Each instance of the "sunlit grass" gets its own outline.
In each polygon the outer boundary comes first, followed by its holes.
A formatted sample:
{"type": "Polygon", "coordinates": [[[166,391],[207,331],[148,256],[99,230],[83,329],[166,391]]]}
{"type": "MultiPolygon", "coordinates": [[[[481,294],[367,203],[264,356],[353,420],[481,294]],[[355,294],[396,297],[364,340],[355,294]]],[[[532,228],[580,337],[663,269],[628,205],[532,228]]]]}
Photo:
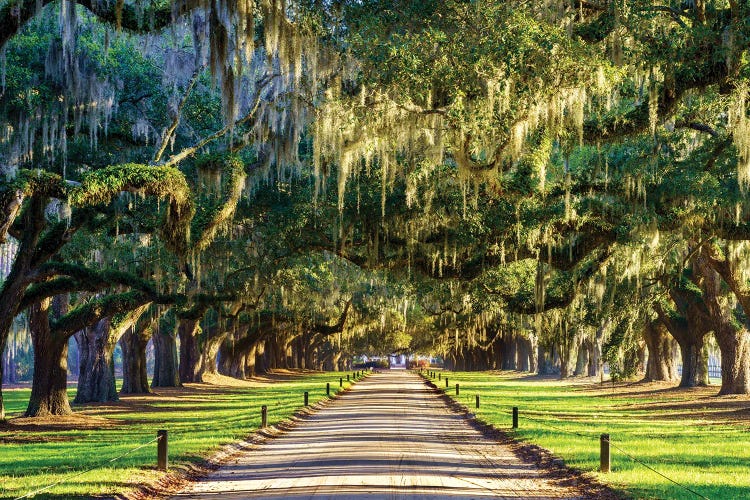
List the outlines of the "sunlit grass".
{"type": "MultiPolygon", "coordinates": [[[[103,420],[99,428],[76,430],[48,430],[32,431],[15,428],[0,428],[0,498],[13,498],[62,479],[66,482],[33,498],[66,498],[113,494],[131,488],[142,481],[156,478],[160,473],[154,470],[156,457],[156,442],[111,464],[100,466],[104,462],[154,438],[158,429],[167,429],[169,433],[169,459],[172,467],[200,461],[222,445],[246,436],[260,426],[260,406],[268,405],[268,421],[272,425],[288,417],[303,405],[303,393],[308,390],[310,405],[326,397],[326,381],[331,383],[331,395],[339,390],[339,373],[305,374],[291,381],[279,381],[256,387],[202,387],[198,390],[172,391],[163,399],[153,396],[128,399],[116,405],[73,408],[78,412],[103,420]],[[97,469],[76,478],[70,477],[93,466],[97,469]]],[[[6,407],[10,417],[22,415],[30,393],[28,389],[5,390],[6,407]]],[[[344,387],[348,386],[344,372],[344,387]]],[[[70,390],[71,401],[75,394],[70,390]]]]}
{"type": "Polygon", "coordinates": [[[461,372],[448,374],[451,388],[445,389],[445,383],[436,382],[439,387],[477,413],[477,417],[515,435],[520,440],[533,443],[549,450],[569,465],[595,474],[598,478],[638,498],[685,499],[698,497],[639,465],[617,450],[612,448],[612,473],[599,474],[599,435],[609,432],[612,443],[665,475],[711,499],[750,499],[750,400],[746,398],[714,398],[716,389],[709,391],[641,389],[637,386],[611,388],[526,377],[505,373],[461,372]],[[519,431],[511,430],[513,405],[519,407],[519,431]],[[481,397],[479,410],[474,409],[476,394],[481,397]],[[455,383],[460,383],[460,397],[455,395],[455,383]]]}

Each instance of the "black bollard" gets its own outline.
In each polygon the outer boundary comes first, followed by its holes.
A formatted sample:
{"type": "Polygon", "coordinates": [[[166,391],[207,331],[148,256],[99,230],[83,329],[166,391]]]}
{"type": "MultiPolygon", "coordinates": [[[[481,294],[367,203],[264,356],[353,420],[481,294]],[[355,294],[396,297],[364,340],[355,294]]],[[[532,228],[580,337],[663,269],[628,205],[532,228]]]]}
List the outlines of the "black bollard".
{"type": "Polygon", "coordinates": [[[512,428],[517,430],[518,426],[518,407],[513,407],[512,412],[512,428]]]}
{"type": "Polygon", "coordinates": [[[479,409],[480,407],[480,395],[476,395],[476,409],[479,409]]]}
{"type": "Polygon", "coordinates": [[[309,405],[309,395],[308,391],[305,391],[304,394],[304,405],[307,406],[309,405]]]}

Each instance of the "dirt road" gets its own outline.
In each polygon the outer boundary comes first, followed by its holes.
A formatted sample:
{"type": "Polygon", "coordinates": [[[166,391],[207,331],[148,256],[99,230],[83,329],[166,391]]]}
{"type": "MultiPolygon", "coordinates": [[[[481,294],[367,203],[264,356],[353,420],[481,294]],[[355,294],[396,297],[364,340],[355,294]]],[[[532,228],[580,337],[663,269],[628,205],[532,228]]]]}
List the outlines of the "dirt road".
{"type": "Polygon", "coordinates": [[[321,411],[307,417],[292,430],[263,444],[214,472],[175,498],[181,500],[202,498],[241,499],[319,499],[354,500],[382,498],[447,500],[478,498],[534,499],[580,499],[580,493],[544,477],[534,466],[522,462],[506,447],[486,437],[470,426],[464,417],[449,410],[443,401],[416,376],[407,372],[392,371],[372,375],[321,411]]]}

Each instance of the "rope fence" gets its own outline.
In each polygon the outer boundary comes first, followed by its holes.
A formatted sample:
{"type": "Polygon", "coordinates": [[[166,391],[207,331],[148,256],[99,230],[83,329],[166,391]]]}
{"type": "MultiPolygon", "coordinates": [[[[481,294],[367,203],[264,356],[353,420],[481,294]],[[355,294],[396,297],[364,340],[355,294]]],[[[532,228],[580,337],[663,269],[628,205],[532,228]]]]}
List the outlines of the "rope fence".
{"type": "Polygon", "coordinates": [[[72,475],[63,478],[56,482],[25,494],[14,499],[15,500],[19,500],[33,497],[40,493],[44,492],[71,480],[103,467],[107,465],[123,458],[133,453],[162,439],[163,435],[159,435],[155,438],[154,438],[149,441],[129,450],[122,454],[72,475]]]}
{"type": "MultiPolygon", "coordinates": [[[[552,424],[545,420],[531,416],[523,412],[523,418],[536,422],[542,426],[567,434],[586,439],[598,439],[602,444],[602,456],[605,452],[604,444],[606,443],[606,455],[607,469],[603,472],[609,472],[609,445],[613,448],[629,459],[682,489],[703,500],[710,500],[708,497],[684,484],[683,484],[664,474],[614,443],[608,434],[588,433],[566,429],[556,425],[552,424]]],[[[500,412],[514,416],[514,424],[516,424],[519,413],[516,407],[515,411],[509,410],[499,409],[500,412]]],[[[435,378],[435,373],[429,371],[425,374],[420,370],[419,375],[428,380],[435,378]]],[[[477,409],[478,407],[479,397],[477,394],[477,409]]],[[[604,467],[604,457],[602,457],[602,464],[604,467]]],[[[447,386],[444,392],[448,394],[447,386]]],[[[467,396],[467,400],[470,401],[470,396],[467,396]]]]}
{"type": "MultiPolygon", "coordinates": [[[[100,469],[152,444],[158,442],[157,447],[157,470],[166,471],[168,466],[168,432],[165,430],[159,430],[156,437],[129,450],[115,457],[70,475],[67,475],[61,479],[53,483],[29,492],[21,496],[16,497],[12,500],[20,500],[34,497],[39,494],[93,471],[100,469]]],[[[357,371],[347,374],[347,381],[353,382],[357,382],[361,380],[371,373],[370,369],[363,371],[357,371]]],[[[261,417],[260,430],[268,426],[268,406],[264,404],[261,408],[261,417]]],[[[309,391],[304,391],[303,395],[304,407],[309,406],[309,391]]],[[[331,397],[330,383],[326,383],[326,397],[331,397]]],[[[340,387],[343,387],[343,376],[340,380],[340,387]]]]}

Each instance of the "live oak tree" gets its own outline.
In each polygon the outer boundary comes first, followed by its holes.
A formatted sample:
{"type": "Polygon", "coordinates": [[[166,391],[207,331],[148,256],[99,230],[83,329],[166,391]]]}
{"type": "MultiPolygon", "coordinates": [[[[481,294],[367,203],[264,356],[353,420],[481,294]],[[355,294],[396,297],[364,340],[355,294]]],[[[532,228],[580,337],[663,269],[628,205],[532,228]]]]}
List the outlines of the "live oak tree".
{"type": "Polygon", "coordinates": [[[745,206],[750,160],[748,116],[748,4],[721,0],[654,4],[650,1],[552,2],[281,2],[120,2],[113,5],[64,2],[11,2],[0,8],[0,24],[9,73],[1,103],[7,133],[1,145],[7,173],[0,233],[21,236],[20,249],[0,295],[3,319],[29,309],[39,345],[38,356],[60,358],[68,334],[84,339],[107,331],[109,350],[127,331],[128,365],[141,374],[127,381],[143,390],[144,331],[153,331],[158,368],[154,386],[201,380],[215,369],[240,377],[271,366],[334,365],[357,350],[371,352],[410,348],[440,354],[457,368],[557,368],[562,375],[597,373],[605,359],[619,376],[635,373],[648,346],[647,379],[674,379],[671,336],[682,351],[682,386],[705,383],[703,339],[712,332],[722,353],[722,393],[748,393],[745,252],[749,212],[745,206]],[[151,33],[150,45],[140,51],[121,33],[151,33]],[[93,309],[76,333],[63,328],[69,316],[93,309]],[[71,296],[69,311],[50,314],[48,303],[71,296]],[[127,250],[149,265],[122,264],[127,250]],[[347,278],[353,285],[340,293],[325,293],[347,278]],[[124,201],[122,189],[149,195],[124,201]],[[127,311],[103,308],[121,301],[133,307],[127,311]],[[181,338],[178,368],[175,334],[181,338]]]}

